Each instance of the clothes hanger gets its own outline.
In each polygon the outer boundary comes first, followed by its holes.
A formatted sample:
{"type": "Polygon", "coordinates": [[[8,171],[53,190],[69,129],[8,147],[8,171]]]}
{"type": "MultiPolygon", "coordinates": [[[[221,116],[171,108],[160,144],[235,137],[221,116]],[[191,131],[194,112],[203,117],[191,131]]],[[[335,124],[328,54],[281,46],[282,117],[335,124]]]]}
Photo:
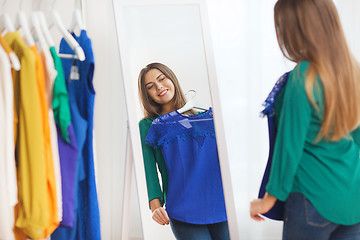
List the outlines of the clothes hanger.
{"type": "Polygon", "coordinates": [[[9,16],[7,15],[9,14],[3,13],[0,18],[0,27],[2,35],[7,32],[14,32],[15,30],[14,26],[11,21],[9,16]]]}
{"type": "MultiPolygon", "coordinates": [[[[51,46],[55,46],[54,40],[53,39],[51,35],[46,21],[45,14],[39,10],[34,12],[39,22],[40,28],[42,33],[45,38],[46,42],[49,47],[51,46]]],[[[37,9],[40,9],[40,5],[42,1],[43,0],[40,0],[39,3],[39,5],[37,9]]],[[[53,5],[55,2],[54,0],[54,2],[53,5]]]]}
{"type": "Polygon", "coordinates": [[[197,102],[195,98],[196,94],[196,91],[194,90],[190,90],[185,94],[187,95],[191,92],[195,93],[194,94],[194,96],[188,101],[186,103],[183,107],[177,110],[177,112],[179,112],[181,114],[185,112],[189,111],[194,108],[201,110],[207,111],[208,109],[197,102]]]}
{"type": "Polygon", "coordinates": [[[41,29],[45,37],[47,43],[50,47],[54,47],[55,45],[54,41],[51,35],[46,21],[45,14],[42,12],[40,11],[36,12],[36,13],[38,17],[41,29]]]}
{"type": "Polygon", "coordinates": [[[60,57],[65,58],[74,58],[84,62],[85,58],[85,55],[83,50],[79,44],[74,38],[66,29],[63,24],[59,15],[56,10],[53,10],[52,12],[54,24],[55,24],[62,34],[65,40],[73,50],[75,52],[75,56],[70,54],[59,54],[60,57]]]}
{"type": "Polygon", "coordinates": [[[31,15],[31,20],[34,32],[40,44],[40,47],[43,49],[49,49],[49,46],[48,46],[41,28],[39,19],[37,14],[35,13],[37,12],[33,12],[31,15]]]}
{"type": "Polygon", "coordinates": [[[79,9],[75,9],[73,13],[71,25],[69,29],[69,32],[74,32],[74,31],[77,26],[80,30],[86,30],[86,29],[81,13],[79,9]]]}
{"type": "Polygon", "coordinates": [[[19,11],[17,15],[17,17],[15,23],[16,30],[22,29],[23,30],[24,38],[28,46],[32,46],[35,45],[35,42],[30,31],[29,25],[24,12],[20,11],[19,11]]]}
{"type": "MultiPolygon", "coordinates": [[[[8,32],[15,32],[15,29],[11,21],[9,16],[5,13],[3,13],[0,17],[0,29],[1,35],[8,32]]],[[[19,71],[21,67],[20,62],[16,54],[12,51],[7,51],[11,64],[14,70],[19,71]]],[[[5,48],[3,49],[11,49],[7,44],[5,41],[1,41],[1,45],[5,48]]],[[[4,6],[6,2],[5,0],[2,5],[1,9],[4,9],[4,6]]]]}
{"type": "MultiPolygon", "coordinates": [[[[1,34],[3,35],[7,32],[14,32],[15,30],[14,26],[10,18],[7,13],[2,13],[0,19],[0,24],[1,34]]],[[[8,0],[4,0],[2,4],[1,9],[3,10],[5,9],[5,5],[7,1],[8,0]]]]}

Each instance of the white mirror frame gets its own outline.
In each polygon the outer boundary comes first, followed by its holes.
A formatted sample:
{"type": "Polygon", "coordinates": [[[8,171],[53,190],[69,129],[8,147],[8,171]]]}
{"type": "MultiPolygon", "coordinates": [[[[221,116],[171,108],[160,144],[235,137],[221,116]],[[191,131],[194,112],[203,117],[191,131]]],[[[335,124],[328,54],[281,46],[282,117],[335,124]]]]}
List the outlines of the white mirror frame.
{"type": "Polygon", "coordinates": [[[221,105],[216,76],[215,65],[208,23],[208,19],[205,0],[113,0],[114,9],[117,31],[122,73],[123,73],[124,91],[127,109],[128,128],[127,155],[124,182],[124,195],[122,225],[122,239],[129,239],[129,220],[130,199],[131,191],[131,178],[132,170],[134,167],[136,183],[143,235],[143,239],[147,239],[147,233],[150,232],[149,215],[148,199],[146,189],[146,183],[141,144],[140,135],[138,124],[140,119],[137,120],[138,96],[133,94],[136,90],[133,83],[129,79],[136,81],[130,73],[129,59],[125,31],[124,9],[127,7],[163,5],[195,5],[199,8],[207,70],[209,86],[214,116],[214,120],[218,151],[226,206],[230,236],[231,239],[239,239],[239,236],[232,184],[225,134],[224,130],[221,105]]]}

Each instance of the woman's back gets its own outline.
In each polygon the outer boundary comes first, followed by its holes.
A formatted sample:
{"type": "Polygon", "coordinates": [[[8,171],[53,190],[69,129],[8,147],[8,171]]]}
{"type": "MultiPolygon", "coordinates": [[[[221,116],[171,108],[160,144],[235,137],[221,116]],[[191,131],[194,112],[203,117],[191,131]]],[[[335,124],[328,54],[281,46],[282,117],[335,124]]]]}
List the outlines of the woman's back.
{"type": "Polygon", "coordinates": [[[323,119],[322,115],[323,106],[323,92],[320,80],[318,78],[314,88],[314,97],[319,109],[319,111],[311,104],[306,94],[305,87],[306,72],[311,63],[303,61],[292,71],[285,87],[276,99],[275,108],[275,119],[278,129],[273,158],[273,164],[267,190],[271,194],[282,200],[286,200],[290,192],[299,192],[309,199],[320,214],[330,221],[341,224],[350,225],[360,221],[360,208],[356,207],[360,199],[360,169],[359,152],[360,130],[356,130],[349,136],[338,141],[322,140],[316,141],[323,119]]]}

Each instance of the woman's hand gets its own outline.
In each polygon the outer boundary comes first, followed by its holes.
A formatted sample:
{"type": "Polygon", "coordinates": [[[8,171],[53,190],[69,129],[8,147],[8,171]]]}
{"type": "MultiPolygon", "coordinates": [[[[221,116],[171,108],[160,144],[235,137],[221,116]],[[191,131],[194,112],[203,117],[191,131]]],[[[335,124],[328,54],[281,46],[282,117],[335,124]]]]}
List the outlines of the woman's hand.
{"type": "Polygon", "coordinates": [[[170,220],[169,219],[169,218],[166,211],[163,207],[160,207],[156,209],[153,212],[152,219],[154,220],[161,225],[168,225],[170,220]]]}
{"type": "Polygon", "coordinates": [[[266,191],[264,198],[260,199],[253,200],[251,203],[250,210],[250,214],[251,218],[257,221],[261,221],[265,220],[264,218],[259,215],[262,214],[266,213],[274,206],[277,199],[273,196],[269,194],[266,191]]]}
{"type": "Polygon", "coordinates": [[[159,199],[158,200],[157,198],[150,201],[150,207],[153,214],[152,217],[152,219],[161,225],[165,225],[169,224],[170,219],[169,218],[166,211],[161,205],[159,199]]]}

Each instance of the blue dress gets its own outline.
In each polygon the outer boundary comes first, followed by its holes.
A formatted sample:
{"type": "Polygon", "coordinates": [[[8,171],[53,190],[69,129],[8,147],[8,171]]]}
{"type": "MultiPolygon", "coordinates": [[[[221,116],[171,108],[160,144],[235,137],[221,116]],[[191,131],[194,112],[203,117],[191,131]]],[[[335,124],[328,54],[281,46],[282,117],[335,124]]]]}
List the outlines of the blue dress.
{"type": "MultiPolygon", "coordinates": [[[[80,36],[73,35],[83,49],[87,60],[82,62],[72,59],[62,59],[65,77],[67,80],[67,86],[69,97],[71,114],[79,152],[77,170],[77,181],[75,201],[75,223],[73,228],[59,227],[53,234],[51,239],[60,240],[97,240],[101,239],[100,228],[100,220],[94,169],[93,148],[93,121],[94,101],[95,93],[92,82],[94,69],[94,59],[91,42],[87,35],[85,30],[81,30],[80,36]]],[[[63,38],[60,45],[60,53],[74,54],[72,50],[63,38]]]]}
{"type": "Polygon", "coordinates": [[[169,178],[166,206],[166,210],[170,218],[180,221],[195,224],[209,224],[222,222],[227,220],[223,191],[215,134],[212,110],[211,108],[206,112],[200,113],[196,115],[183,115],[175,111],[161,116],[154,120],[151,126],[146,139],[146,143],[156,148],[161,148],[165,161],[168,172],[168,180],[169,178]]]}

